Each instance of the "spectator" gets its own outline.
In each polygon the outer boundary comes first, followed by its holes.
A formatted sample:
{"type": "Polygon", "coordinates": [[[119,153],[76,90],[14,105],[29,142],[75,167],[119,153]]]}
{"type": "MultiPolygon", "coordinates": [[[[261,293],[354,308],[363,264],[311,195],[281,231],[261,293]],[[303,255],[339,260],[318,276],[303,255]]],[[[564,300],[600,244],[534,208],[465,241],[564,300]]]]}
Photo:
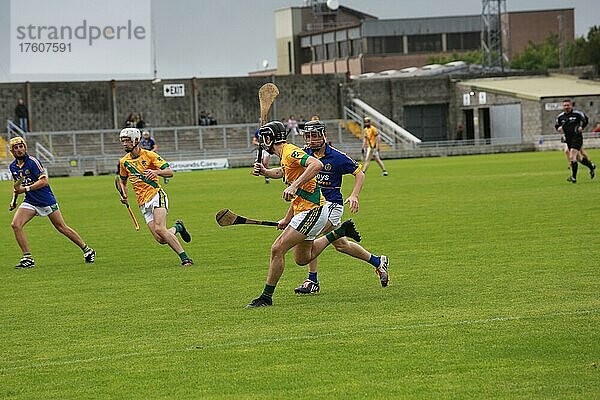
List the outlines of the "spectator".
{"type": "Polygon", "coordinates": [[[596,123],[596,124],[593,130],[591,131],[594,132],[600,132],[600,122],[596,123]]]}
{"type": "Polygon", "coordinates": [[[159,149],[156,143],[151,136],[149,131],[145,130],[142,134],[142,138],[140,143],[142,148],[146,150],[155,152],[159,149]]]}
{"type": "Polygon", "coordinates": [[[199,116],[199,125],[203,126],[216,125],[217,125],[217,121],[214,117],[210,116],[210,113],[203,110],[201,110],[199,116]]]}
{"type": "Polygon", "coordinates": [[[140,130],[144,128],[146,125],[145,121],[142,118],[140,114],[138,114],[130,113],[127,118],[124,125],[124,128],[136,128],[140,130]]]}
{"type": "Polygon", "coordinates": [[[28,110],[24,103],[24,101],[22,98],[18,99],[18,103],[15,108],[15,115],[18,122],[19,127],[24,131],[27,132],[29,131],[28,122],[28,110]]]}
{"type": "Polygon", "coordinates": [[[132,113],[130,113],[127,118],[124,124],[124,128],[133,127],[135,127],[134,116],[134,114],[132,113]]]}
{"type": "Polygon", "coordinates": [[[304,124],[307,122],[305,118],[301,115],[299,118],[298,123],[298,127],[299,131],[302,131],[304,128],[304,124]]]}
{"type": "Polygon", "coordinates": [[[297,121],[292,114],[290,116],[287,121],[287,130],[288,134],[298,135],[299,134],[298,129],[298,125],[297,121]]]}
{"type": "Polygon", "coordinates": [[[134,116],[135,126],[136,128],[140,130],[142,130],[146,125],[146,124],[141,115],[142,114],[137,114],[134,116]]]}
{"type": "Polygon", "coordinates": [[[462,124],[458,124],[456,130],[456,136],[455,140],[463,140],[464,138],[464,125],[462,124]]]}

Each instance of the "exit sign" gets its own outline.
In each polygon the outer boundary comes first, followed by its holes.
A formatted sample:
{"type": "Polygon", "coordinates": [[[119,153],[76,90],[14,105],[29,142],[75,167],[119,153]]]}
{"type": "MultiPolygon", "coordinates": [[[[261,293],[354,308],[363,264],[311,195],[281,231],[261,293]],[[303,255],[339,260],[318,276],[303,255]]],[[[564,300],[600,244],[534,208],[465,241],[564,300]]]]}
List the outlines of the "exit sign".
{"type": "Polygon", "coordinates": [[[163,91],[164,97],[184,97],[185,95],[185,85],[183,84],[164,84],[163,87],[163,91]]]}

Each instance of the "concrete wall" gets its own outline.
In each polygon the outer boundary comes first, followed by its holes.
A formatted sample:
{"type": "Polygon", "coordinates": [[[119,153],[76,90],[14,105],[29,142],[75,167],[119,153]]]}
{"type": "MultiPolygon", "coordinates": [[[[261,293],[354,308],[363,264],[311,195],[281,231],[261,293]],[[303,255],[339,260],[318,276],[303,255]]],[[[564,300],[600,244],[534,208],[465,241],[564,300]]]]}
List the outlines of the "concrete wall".
{"type": "MultiPolygon", "coordinates": [[[[589,124],[584,131],[588,132],[592,130],[597,123],[600,123],[600,100],[598,96],[581,96],[569,98],[573,101],[573,108],[583,111],[589,117],[589,124]]],[[[563,97],[558,98],[544,98],[539,106],[539,108],[541,115],[542,125],[541,129],[543,134],[551,134],[556,133],[554,126],[555,124],[555,119],[562,110],[545,110],[545,104],[550,103],[562,103],[563,97]]]]}
{"type": "Polygon", "coordinates": [[[415,78],[373,79],[354,80],[348,84],[348,88],[356,96],[388,117],[401,126],[404,126],[404,107],[414,105],[448,104],[448,126],[451,132],[456,123],[457,106],[454,97],[454,85],[447,76],[437,76],[424,79],[415,78]]]}
{"type": "Polygon", "coordinates": [[[271,77],[254,77],[164,80],[155,84],[148,80],[120,81],[30,83],[0,83],[0,117],[4,126],[6,119],[14,119],[14,111],[18,98],[24,98],[29,107],[31,125],[35,131],[52,131],[121,128],[130,113],[139,113],[150,126],[188,126],[198,124],[198,113],[203,110],[210,113],[220,124],[253,122],[259,119],[258,90],[263,83],[274,81],[282,92],[272,108],[271,119],[287,119],[291,115],[307,117],[318,113],[323,119],[337,119],[341,114],[340,98],[341,88],[347,78],[341,74],[309,76],[294,75],[271,77]],[[163,84],[185,84],[185,97],[163,97],[163,84]]]}

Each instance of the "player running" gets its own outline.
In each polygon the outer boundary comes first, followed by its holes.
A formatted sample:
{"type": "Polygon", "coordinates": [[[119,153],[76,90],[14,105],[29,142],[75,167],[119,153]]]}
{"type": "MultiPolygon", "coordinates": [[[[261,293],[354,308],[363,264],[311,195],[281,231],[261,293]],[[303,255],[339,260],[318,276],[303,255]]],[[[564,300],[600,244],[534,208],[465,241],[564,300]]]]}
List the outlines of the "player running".
{"type": "Polygon", "coordinates": [[[181,220],[177,220],[172,228],[167,229],[166,224],[168,209],[168,198],[166,193],[159,184],[159,177],[169,178],[173,177],[173,173],[167,162],[154,152],[142,149],[140,145],[141,134],[137,128],[125,128],[120,133],[120,140],[127,154],[119,160],[119,170],[121,191],[125,196],[120,200],[124,204],[128,204],[127,191],[127,179],[129,178],[133,187],[141,212],[144,217],[148,227],[157,242],[161,244],[167,244],[179,255],[182,266],[190,266],[194,263],[187,255],[175,234],[179,233],[185,242],[191,242],[191,237],[181,220]]]}
{"type": "Polygon", "coordinates": [[[279,221],[278,229],[284,229],[272,245],[270,261],[265,287],[261,295],[245,307],[250,308],[271,306],[273,293],[280,278],[283,273],[285,256],[290,249],[294,248],[294,257],[297,265],[305,265],[320,254],[330,243],[344,236],[360,241],[360,236],[351,220],[347,220],[337,228],[325,236],[315,240],[327,222],[327,212],[324,208],[325,201],[315,177],[323,167],[322,162],[306,153],[296,146],[287,142],[286,128],[280,121],[274,121],[266,124],[260,128],[259,141],[264,150],[281,158],[281,166],[277,168],[267,169],[260,163],[254,163],[254,172],[275,179],[282,178],[287,187],[283,192],[283,199],[292,202],[285,217],[279,221]]]}
{"type": "MultiPolygon", "coordinates": [[[[48,178],[43,166],[37,158],[30,156],[27,152],[27,145],[24,139],[20,137],[15,137],[10,140],[9,144],[10,152],[16,158],[9,166],[14,182],[23,178],[21,185],[13,190],[16,195],[25,193],[25,198],[17,210],[11,224],[17,242],[23,253],[23,256],[15,268],[20,269],[35,267],[35,263],[31,253],[26,235],[23,228],[36,215],[43,217],[47,216],[56,229],[81,248],[85,262],[92,264],[95,260],[96,252],[85,243],[77,232],[66,224],[64,220],[55,197],[49,185],[48,178]]],[[[9,209],[13,210],[15,205],[11,203],[9,209]]]]}
{"type": "MultiPolygon", "coordinates": [[[[324,123],[318,120],[311,120],[304,125],[303,133],[306,144],[304,151],[320,160],[324,166],[317,176],[317,181],[327,202],[324,208],[327,210],[328,219],[321,233],[324,234],[329,232],[340,225],[344,209],[344,200],[341,192],[342,176],[346,174],[351,174],[355,177],[353,191],[345,202],[349,204],[351,212],[357,213],[359,209],[359,202],[358,197],[363,185],[365,175],[356,161],[328,144],[326,134],[326,127],[324,123]]],[[[332,243],[336,250],[367,262],[373,266],[380,279],[381,286],[386,287],[389,281],[388,268],[389,260],[385,255],[377,256],[364,249],[360,244],[349,241],[343,236],[332,243]]],[[[302,294],[319,293],[320,287],[317,277],[317,257],[309,263],[309,270],[308,277],[303,284],[295,289],[295,293],[302,294]]]]}
{"type": "MultiPolygon", "coordinates": [[[[568,98],[563,101],[563,112],[558,115],[555,126],[558,132],[564,134],[567,147],[569,151],[569,158],[571,165],[571,175],[566,181],[576,183],[578,168],[578,157],[583,145],[583,129],[588,125],[588,117],[581,111],[573,109],[571,101],[568,98]]],[[[587,166],[590,170],[590,175],[593,180],[596,166],[586,157],[581,157],[581,163],[587,166]]]]}

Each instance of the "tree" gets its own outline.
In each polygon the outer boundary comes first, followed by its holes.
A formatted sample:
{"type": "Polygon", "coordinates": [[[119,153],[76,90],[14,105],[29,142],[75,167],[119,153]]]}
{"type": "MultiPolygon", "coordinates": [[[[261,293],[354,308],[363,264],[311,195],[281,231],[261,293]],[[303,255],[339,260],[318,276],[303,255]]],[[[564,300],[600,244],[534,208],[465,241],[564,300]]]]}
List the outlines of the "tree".
{"type": "Polygon", "coordinates": [[[571,65],[595,65],[598,72],[600,69],[600,26],[594,26],[590,28],[587,36],[587,40],[583,37],[577,38],[569,47],[567,51],[568,56],[568,60],[571,65]]]}
{"type": "Polygon", "coordinates": [[[430,56],[427,60],[427,64],[443,64],[454,61],[463,61],[469,64],[480,64],[482,60],[482,54],[480,50],[474,50],[463,53],[454,53],[451,55],[446,55],[430,56]]]}
{"type": "Polygon", "coordinates": [[[521,54],[514,57],[511,64],[511,68],[530,70],[546,70],[550,68],[558,68],[560,64],[559,59],[559,39],[557,34],[550,34],[543,43],[534,43],[530,40],[528,45],[521,54]]]}

